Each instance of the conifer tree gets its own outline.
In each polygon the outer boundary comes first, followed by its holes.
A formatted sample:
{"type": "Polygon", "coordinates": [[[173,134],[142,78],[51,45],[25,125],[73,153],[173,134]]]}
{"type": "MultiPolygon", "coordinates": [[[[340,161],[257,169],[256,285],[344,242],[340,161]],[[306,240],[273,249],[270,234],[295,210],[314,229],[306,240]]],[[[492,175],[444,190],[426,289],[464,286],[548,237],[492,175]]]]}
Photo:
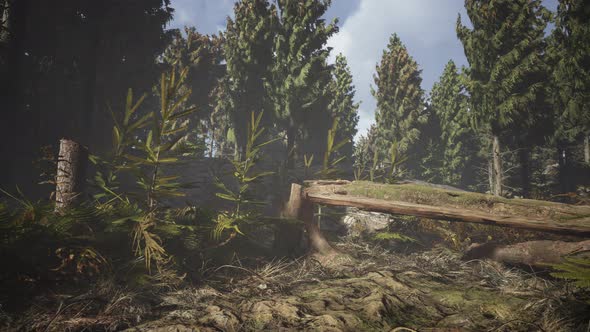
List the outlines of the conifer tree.
{"type": "Polygon", "coordinates": [[[470,95],[474,119],[480,130],[488,133],[492,141],[493,179],[492,192],[496,195],[502,195],[503,177],[502,152],[505,138],[516,132],[527,131],[533,124],[537,115],[532,106],[536,103],[543,88],[544,61],[542,57],[544,48],[544,30],[551,14],[541,5],[541,0],[466,0],[465,5],[473,30],[463,25],[459,16],[457,23],[457,34],[463,45],[466,56],[470,66],[466,71],[467,77],[466,85],[470,95]]]}
{"type": "Polygon", "coordinates": [[[441,139],[442,135],[441,122],[438,115],[434,110],[431,103],[425,103],[425,115],[427,119],[426,123],[419,125],[420,136],[417,142],[411,146],[406,155],[410,157],[407,163],[407,167],[415,169],[414,176],[428,182],[435,183],[447,183],[442,179],[445,172],[443,168],[444,151],[445,145],[441,139]]]}
{"type": "MultiPolygon", "coordinates": [[[[227,66],[226,93],[224,97],[230,99],[217,101],[225,104],[231,116],[237,147],[236,152],[245,149],[246,133],[244,124],[253,112],[257,114],[261,113],[266,107],[268,100],[264,85],[265,81],[269,79],[273,56],[273,41],[275,37],[277,19],[276,8],[266,0],[239,0],[234,7],[235,19],[227,18],[227,29],[224,35],[225,41],[223,49],[227,66]]],[[[262,126],[266,127],[273,122],[272,116],[273,112],[265,112],[262,120],[262,126]]]]}
{"type": "Polygon", "coordinates": [[[357,126],[359,119],[357,112],[360,104],[354,102],[355,90],[352,80],[352,76],[345,57],[340,53],[336,58],[335,64],[333,70],[333,77],[330,86],[331,100],[329,106],[332,117],[338,118],[338,131],[336,134],[336,141],[340,142],[344,140],[348,141],[341,150],[342,154],[349,157],[352,157],[353,139],[357,132],[357,126]]]}
{"type": "MultiPolygon", "coordinates": [[[[330,124],[327,97],[328,89],[331,78],[331,69],[326,62],[331,50],[325,46],[328,40],[338,29],[336,25],[337,21],[328,24],[322,18],[332,1],[326,0],[278,0],[279,26],[273,49],[275,58],[272,70],[272,81],[267,85],[272,97],[273,108],[281,127],[285,129],[287,141],[287,166],[292,169],[295,160],[303,151],[302,140],[315,138],[323,141],[330,124]]],[[[320,144],[306,144],[307,149],[316,147],[320,144]]]]}
{"type": "MultiPolygon", "coordinates": [[[[221,63],[223,59],[223,37],[215,35],[210,36],[201,34],[193,27],[186,27],[184,36],[178,29],[173,31],[174,37],[162,56],[162,62],[169,67],[188,68],[187,77],[181,88],[182,92],[189,90],[194,91],[184,103],[188,106],[194,106],[200,111],[195,113],[187,120],[191,122],[190,129],[183,141],[189,150],[195,150],[194,144],[197,144],[195,153],[203,149],[207,134],[213,131],[217,125],[211,122],[213,109],[212,96],[214,90],[218,84],[218,80],[225,74],[224,67],[221,63]]],[[[213,149],[212,145],[208,149],[211,156],[213,149]]],[[[212,137],[209,137],[209,143],[213,143],[212,137]]]]}
{"type": "MultiPolygon", "coordinates": [[[[556,115],[555,123],[557,128],[556,137],[559,156],[567,154],[565,150],[566,145],[582,140],[584,145],[584,160],[590,166],[590,26],[589,22],[590,12],[590,2],[582,0],[561,0],[558,6],[554,29],[550,38],[550,44],[549,53],[553,61],[552,94],[552,102],[556,115]]],[[[560,166],[564,162],[560,160],[560,166]]]]}
{"type": "Polygon", "coordinates": [[[445,184],[454,185],[458,185],[462,184],[466,173],[465,167],[474,152],[469,148],[473,141],[473,130],[471,129],[468,117],[468,97],[465,93],[465,88],[462,82],[460,75],[454,62],[450,60],[445,67],[443,73],[438,82],[434,84],[431,93],[431,108],[440,121],[441,134],[440,141],[440,146],[443,150],[441,174],[441,179],[445,184]]]}
{"type": "Polygon", "coordinates": [[[427,119],[424,108],[421,72],[416,62],[410,55],[398,36],[394,33],[390,38],[387,49],[383,51],[381,62],[377,65],[374,77],[375,86],[372,90],[372,94],[377,100],[376,123],[376,147],[381,158],[387,156],[392,142],[397,142],[399,153],[404,154],[410,149],[411,145],[417,142],[420,136],[420,125],[425,124],[427,119]]]}

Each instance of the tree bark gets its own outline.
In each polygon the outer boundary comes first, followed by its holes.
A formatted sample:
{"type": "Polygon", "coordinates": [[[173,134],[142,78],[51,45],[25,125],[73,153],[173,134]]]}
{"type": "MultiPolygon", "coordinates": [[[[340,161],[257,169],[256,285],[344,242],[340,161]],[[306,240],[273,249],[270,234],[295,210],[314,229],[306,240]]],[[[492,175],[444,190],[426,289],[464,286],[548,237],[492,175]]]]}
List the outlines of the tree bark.
{"type": "Polygon", "coordinates": [[[529,197],[530,191],[530,171],[529,154],[529,150],[526,148],[519,149],[520,168],[522,187],[522,197],[529,197]]]}
{"type": "Polygon", "coordinates": [[[0,8],[1,10],[0,15],[0,45],[6,48],[10,41],[11,33],[11,1],[7,0],[0,0],[0,8]]]}
{"type": "Polygon", "coordinates": [[[558,144],[557,148],[558,172],[558,185],[560,193],[566,193],[570,191],[570,166],[569,153],[567,147],[563,144],[558,144]]]}
{"type": "Polygon", "coordinates": [[[584,146],[584,153],[585,161],[587,165],[590,165],[590,135],[585,135],[584,146]]]}
{"type": "Polygon", "coordinates": [[[493,158],[493,167],[494,183],[494,187],[493,194],[497,196],[502,196],[502,182],[503,184],[502,178],[503,174],[502,165],[501,149],[500,142],[498,135],[493,135],[493,144],[492,148],[493,158]]]}
{"type": "Polygon", "coordinates": [[[304,198],[302,186],[298,184],[292,184],[289,201],[284,212],[284,216],[288,218],[303,220],[307,232],[312,253],[318,254],[323,256],[328,255],[335,254],[336,250],[330,245],[321,232],[318,226],[313,219],[313,204],[308,200],[304,198]]]}
{"type": "Polygon", "coordinates": [[[542,266],[545,264],[557,264],[562,261],[562,257],[577,252],[590,250],[590,240],[578,242],[570,242],[541,240],[539,241],[530,241],[511,245],[489,244],[474,244],[468,249],[464,255],[464,259],[479,259],[486,258],[503,263],[515,265],[542,266]]]}
{"type": "Polygon", "coordinates": [[[494,192],[494,175],[493,160],[489,159],[491,160],[488,160],[488,180],[490,193],[493,194],[494,192]]]}
{"type": "Polygon", "coordinates": [[[558,175],[557,173],[559,192],[561,193],[565,193],[566,191],[565,176],[565,165],[566,167],[565,160],[563,150],[560,145],[559,143],[556,148],[557,159],[558,163],[558,175]]]}
{"type": "Polygon", "coordinates": [[[211,134],[210,139],[209,154],[209,158],[212,158],[213,156],[214,145],[215,139],[213,138],[215,138],[214,134],[211,134]]]}
{"type": "Polygon", "coordinates": [[[62,212],[71,207],[79,201],[84,189],[85,177],[85,170],[87,165],[88,155],[87,148],[71,140],[65,139],[60,139],[60,147],[57,164],[56,186],[55,199],[56,200],[55,207],[55,212],[62,212]]]}

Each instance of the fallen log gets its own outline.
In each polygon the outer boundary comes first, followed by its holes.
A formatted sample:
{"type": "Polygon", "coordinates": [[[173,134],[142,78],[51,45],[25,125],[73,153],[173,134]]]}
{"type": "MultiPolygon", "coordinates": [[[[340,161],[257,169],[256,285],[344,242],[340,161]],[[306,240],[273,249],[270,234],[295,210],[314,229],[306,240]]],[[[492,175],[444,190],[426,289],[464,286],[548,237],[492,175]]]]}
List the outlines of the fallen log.
{"type": "Polygon", "coordinates": [[[590,234],[590,207],[570,205],[543,201],[523,199],[509,199],[471,192],[463,192],[412,184],[388,185],[362,181],[332,181],[327,184],[321,181],[307,182],[303,194],[305,199],[311,203],[335,206],[355,207],[360,209],[378,212],[406,215],[449,221],[467,222],[515,228],[585,236],[590,234]]]}
{"type": "Polygon", "coordinates": [[[530,241],[509,245],[504,245],[491,243],[483,244],[472,244],[464,254],[464,259],[468,260],[477,259],[489,259],[506,264],[517,265],[542,266],[557,264],[562,262],[563,257],[580,252],[590,251],[590,240],[575,242],[541,240],[539,241],[530,241]]]}

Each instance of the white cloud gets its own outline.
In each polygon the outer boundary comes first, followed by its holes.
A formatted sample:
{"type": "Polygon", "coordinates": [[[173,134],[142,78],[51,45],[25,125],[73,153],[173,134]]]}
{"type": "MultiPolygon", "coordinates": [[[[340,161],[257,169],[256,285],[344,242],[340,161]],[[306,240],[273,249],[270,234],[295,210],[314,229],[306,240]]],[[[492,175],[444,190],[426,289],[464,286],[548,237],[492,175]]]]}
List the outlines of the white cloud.
{"type": "Polygon", "coordinates": [[[370,92],[370,87],[375,66],[380,59],[382,52],[386,47],[390,36],[394,32],[398,34],[423,71],[423,88],[429,90],[442,71],[444,66],[449,59],[454,59],[460,66],[465,63],[462,47],[455,34],[455,25],[458,13],[462,12],[464,18],[463,0],[386,0],[362,0],[358,9],[342,25],[339,33],[329,40],[329,46],[333,47],[333,57],[339,53],[344,53],[352,70],[354,82],[357,90],[357,100],[362,101],[360,112],[359,135],[364,134],[374,120],[375,101],[370,92]]]}
{"type": "Polygon", "coordinates": [[[225,29],[225,21],[228,16],[233,16],[233,10],[234,0],[172,0],[172,6],[175,10],[174,14],[174,18],[170,25],[170,28],[178,28],[182,29],[185,26],[195,26],[200,33],[209,34],[216,33],[225,29]]]}

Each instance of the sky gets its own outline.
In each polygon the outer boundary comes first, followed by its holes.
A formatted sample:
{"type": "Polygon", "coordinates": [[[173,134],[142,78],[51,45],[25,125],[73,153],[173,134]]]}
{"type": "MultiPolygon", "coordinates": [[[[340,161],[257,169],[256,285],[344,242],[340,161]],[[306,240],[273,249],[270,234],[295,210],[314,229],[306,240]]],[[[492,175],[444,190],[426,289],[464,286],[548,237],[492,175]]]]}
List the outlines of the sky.
{"type": "MultiPolygon", "coordinates": [[[[458,66],[467,65],[462,46],[455,33],[455,27],[458,15],[465,21],[467,17],[464,8],[464,0],[332,0],[332,5],[324,17],[329,21],[338,18],[340,31],[328,41],[328,46],[333,48],[331,62],[339,52],[346,56],[353,75],[353,80],[356,90],[356,101],[360,102],[358,134],[356,138],[365,133],[373,122],[376,103],[370,92],[376,65],[386,47],[391,34],[397,33],[422,70],[423,87],[428,93],[441,74],[446,63],[452,59],[458,66]]],[[[207,34],[216,33],[224,29],[227,17],[232,15],[234,0],[170,0],[176,12],[169,28],[181,28],[186,25],[196,27],[197,31],[207,34]]],[[[543,0],[544,5],[551,10],[555,10],[558,0],[543,0]]]]}

